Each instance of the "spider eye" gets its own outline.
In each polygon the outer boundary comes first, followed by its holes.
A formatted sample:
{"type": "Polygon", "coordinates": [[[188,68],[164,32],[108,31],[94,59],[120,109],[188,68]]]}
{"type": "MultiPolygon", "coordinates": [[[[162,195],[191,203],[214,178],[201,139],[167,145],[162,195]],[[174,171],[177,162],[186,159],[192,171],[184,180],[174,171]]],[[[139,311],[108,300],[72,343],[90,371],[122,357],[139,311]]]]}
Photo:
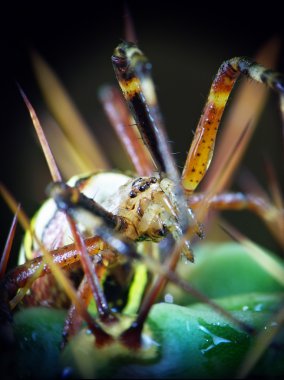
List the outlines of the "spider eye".
{"type": "Polygon", "coordinates": [[[139,191],[142,192],[146,190],[150,187],[150,183],[148,182],[146,182],[140,186],[139,187],[139,191]]]}
{"type": "Polygon", "coordinates": [[[137,193],[133,190],[131,190],[129,194],[130,198],[135,198],[137,195],[137,193]]]}
{"type": "Polygon", "coordinates": [[[162,237],[166,236],[167,232],[165,228],[163,226],[163,228],[158,230],[157,233],[158,236],[162,237]]]}

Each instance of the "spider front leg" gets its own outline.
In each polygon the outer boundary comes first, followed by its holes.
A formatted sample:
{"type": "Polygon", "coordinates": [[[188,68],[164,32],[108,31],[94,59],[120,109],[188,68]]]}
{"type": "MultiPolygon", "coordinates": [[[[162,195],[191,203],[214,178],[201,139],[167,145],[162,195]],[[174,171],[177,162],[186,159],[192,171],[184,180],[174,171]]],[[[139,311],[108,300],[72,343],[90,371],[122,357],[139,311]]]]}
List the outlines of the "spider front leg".
{"type": "Polygon", "coordinates": [[[240,74],[244,74],[249,78],[266,85],[281,94],[284,94],[284,76],[278,73],[268,69],[244,57],[236,57],[224,62],[221,66],[212,84],[207,101],[197,127],[185,164],[182,175],[182,184],[185,190],[190,194],[194,191],[206,173],[212,158],[216,136],[219,126],[227,101],[235,83],[240,74]]]}
{"type": "MultiPolygon", "coordinates": [[[[135,44],[127,42],[122,42],[114,51],[112,58],[113,67],[123,94],[129,109],[135,121],[143,141],[150,153],[159,173],[160,178],[169,178],[174,185],[167,194],[171,203],[175,205],[177,217],[178,217],[181,234],[185,234],[190,229],[199,230],[194,216],[187,207],[182,187],[180,184],[180,177],[168,142],[168,138],[163,123],[151,74],[151,64],[143,53],[135,44]]],[[[192,257],[189,240],[187,241],[189,257],[192,257]]]]}

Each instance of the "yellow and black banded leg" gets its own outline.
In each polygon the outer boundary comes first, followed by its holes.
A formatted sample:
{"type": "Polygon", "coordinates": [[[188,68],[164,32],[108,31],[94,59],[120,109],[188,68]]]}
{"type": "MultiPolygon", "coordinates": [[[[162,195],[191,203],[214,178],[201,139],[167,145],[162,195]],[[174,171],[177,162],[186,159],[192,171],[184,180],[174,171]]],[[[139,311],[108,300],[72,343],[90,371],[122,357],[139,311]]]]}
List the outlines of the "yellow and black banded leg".
{"type": "Polygon", "coordinates": [[[249,78],[261,83],[265,84],[272,89],[282,94],[284,93],[284,76],[272,70],[267,69],[245,57],[235,57],[223,63],[220,68],[212,84],[207,101],[197,127],[186,161],[182,175],[182,185],[189,194],[194,191],[204,176],[210,164],[213,153],[216,136],[222,115],[228,99],[234,85],[240,74],[243,74],[249,78]]]}
{"type": "Polygon", "coordinates": [[[168,173],[166,161],[164,157],[166,153],[161,146],[161,134],[155,119],[155,114],[151,112],[152,104],[156,98],[153,85],[148,73],[147,78],[148,85],[145,85],[145,76],[140,74],[150,71],[150,64],[145,56],[142,52],[135,44],[124,42],[116,48],[112,57],[112,61],[115,73],[124,96],[139,130],[144,143],[148,148],[151,154],[153,160],[157,168],[160,173],[168,173]],[[148,84],[151,83],[151,88],[148,84]]]}
{"type": "Polygon", "coordinates": [[[172,196],[178,211],[178,217],[183,233],[186,234],[190,226],[195,226],[196,224],[194,217],[187,209],[182,187],[180,185],[180,176],[176,167],[168,142],[169,140],[164,129],[151,74],[151,65],[143,53],[135,44],[131,43],[123,42],[116,48],[112,57],[112,62],[120,87],[141,135],[143,142],[148,148],[161,177],[165,176],[173,181],[175,186],[172,192],[172,196]]]}

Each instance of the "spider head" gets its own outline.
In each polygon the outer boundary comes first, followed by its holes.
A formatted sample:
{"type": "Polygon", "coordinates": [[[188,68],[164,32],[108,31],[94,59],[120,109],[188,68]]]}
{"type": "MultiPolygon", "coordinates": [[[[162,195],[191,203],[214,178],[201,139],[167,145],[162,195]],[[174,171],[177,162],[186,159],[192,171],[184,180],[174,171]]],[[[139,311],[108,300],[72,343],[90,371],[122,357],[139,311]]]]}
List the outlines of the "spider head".
{"type": "MultiPolygon", "coordinates": [[[[130,221],[132,226],[135,226],[135,240],[149,240],[157,242],[161,241],[169,232],[178,243],[183,237],[183,232],[179,222],[177,203],[173,191],[174,187],[174,183],[170,180],[166,178],[160,179],[156,177],[140,177],[130,183],[130,191],[128,190],[127,208],[121,209],[120,214],[125,217],[130,221]]],[[[193,257],[189,241],[184,239],[182,251],[185,256],[191,261],[193,261],[193,257]]],[[[130,238],[134,238],[133,234],[130,238]]]]}

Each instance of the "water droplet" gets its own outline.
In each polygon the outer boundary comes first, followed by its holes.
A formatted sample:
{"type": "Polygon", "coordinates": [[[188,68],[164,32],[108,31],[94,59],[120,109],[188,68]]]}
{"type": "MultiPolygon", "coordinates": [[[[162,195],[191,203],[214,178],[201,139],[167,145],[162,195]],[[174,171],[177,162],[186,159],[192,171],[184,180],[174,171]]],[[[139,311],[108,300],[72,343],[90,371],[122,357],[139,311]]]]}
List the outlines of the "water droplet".
{"type": "Polygon", "coordinates": [[[231,341],[227,339],[220,337],[217,336],[212,334],[213,342],[216,346],[217,345],[221,343],[231,343],[231,341]]]}
{"type": "Polygon", "coordinates": [[[148,335],[144,334],[142,334],[142,344],[144,349],[148,349],[152,347],[153,346],[158,346],[156,347],[160,346],[160,344],[154,340],[148,335]]]}
{"type": "Polygon", "coordinates": [[[260,303],[261,304],[257,304],[254,308],[254,311],[262,311],[264,309],[264,305],[260,303]]]}
{"type": "Polygon", "coordinates": [[[210,345],[206,348],[205,349],[201,349],[201,353],[204,354],[214,348],[215,346],[216,345],[212,344],[210,345]]]}
{"type": "Polygon", "coordinates": [[[220,344],[225,343],[231,343],[231,340],[218,336],[214,334],[205,327],[201,325],[199,325],[199,329],[205,333],[205,334],[209,335],[211,339],[206,338],[205,341],[209,343],[209,345],[201,350],[201,351],[203,354],[209,351],[214,348],[220,344]]]}
{"type": "Polygon", "coordinates": [[[242,307],[242,310],[245,311],[249,310],[249,307],[246,305],[242,307]]]}
{"type": "Polygon", "coordinates": [[[164,298],[165,302],[169,303],[173,303],[174,299],[172,294],[168,293],[166,294],[165,294],[164,298]]]}

